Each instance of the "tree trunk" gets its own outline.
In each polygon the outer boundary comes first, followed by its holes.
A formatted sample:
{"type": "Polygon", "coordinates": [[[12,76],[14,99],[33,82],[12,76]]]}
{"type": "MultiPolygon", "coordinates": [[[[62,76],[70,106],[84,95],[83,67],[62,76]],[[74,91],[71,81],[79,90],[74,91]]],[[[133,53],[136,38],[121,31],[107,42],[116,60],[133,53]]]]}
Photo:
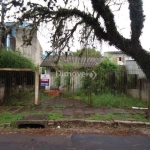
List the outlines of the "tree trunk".
{"type": "Polygon", "coordinates": [[[147,118],[150,119],[150,79],[148,79],[148,107],[147,114],[147,118]]]}

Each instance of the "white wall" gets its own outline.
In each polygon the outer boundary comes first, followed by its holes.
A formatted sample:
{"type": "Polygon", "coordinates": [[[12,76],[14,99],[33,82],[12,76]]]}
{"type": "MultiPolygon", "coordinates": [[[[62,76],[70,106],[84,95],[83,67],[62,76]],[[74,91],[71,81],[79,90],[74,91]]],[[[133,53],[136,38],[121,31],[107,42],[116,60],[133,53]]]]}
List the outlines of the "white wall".
{"type": "Polygon", "coordinates": [[[42,48],[37,38],[37,33],[34,34],[32,41],[31,40],[32,45],[27,45],[29,46],[23,45],[23,41],[22,36],[25,34],[28,34],[28,31],[27,31],[24,33],[23,28],[19,28],[18,30],[17,28],[16,35],[16,50],[18,50],[26,57],[32,60],[36,65],[40,65],[42,61],[42,48]]]}
{"type": "Polygon", "coordinates": [[[137,74],[138,76],[138,78],[145,78],[146,76],[145,75],[138,65],[134,60],[126,60],[126,68],[128,73],[131,74],[137,74]]]}

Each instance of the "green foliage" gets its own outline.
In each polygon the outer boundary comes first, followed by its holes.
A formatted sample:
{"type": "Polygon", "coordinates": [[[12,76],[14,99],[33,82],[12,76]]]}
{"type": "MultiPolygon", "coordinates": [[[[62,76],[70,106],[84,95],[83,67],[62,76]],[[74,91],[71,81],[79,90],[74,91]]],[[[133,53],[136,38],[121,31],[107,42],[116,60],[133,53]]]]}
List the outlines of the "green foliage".
{"type": "Polygon", "coordinates": [[[55,97],[50,95],[46,92],[45,91],[44,93],[45,89],[43,89],[39,91],[39,98],[40,102],[42,102],[48,99],[49,100],[51,100],[55,97]]]}
{"type": "MultiPolygon", "coordinates": [[[[125,107],[126,108],[130,108],[134,106],[135,107],[147,107],[147,103],[143,102],[139,99],[130,97],[125,95],[126,94],[115,94],[111,93],[107,92],[109,93],[95,94],[92,93],[92,97],[93,101],[92,106],[99,107],[106,107],[110,108],[114,107],[114,108],[118,107],[121,108],[125,107]]],[[[89,103],[89,91],[85,92],[82,90],[83,91],[79,91],[73,94],[75,95],[74,97],[75,99],[85,101],[83,102],[89,103]]]]}
{"type": "Polygon", "coordinates": [[[77,50],[77,51],[73,53],[74,56],[78,56],[82,55],[83,56],[87,56],[100,57],[101,55],[101,53],[100,52],[95,50],[96,49],[88,48],[86,49],[77,50]]]}
{"type": "Polygon", "coordinates": [[[117,70],[119,67],[116,63],[111,61],[110,59],[106,58],[102,61],[104,62],[101,62],[98,66],[99,68],[109,70],[117,70]]]}
{"type": "Polygon", "coordinates": [[[55,83],[57,87],[59,87],[61,83],[61,79],[59,75],[58,77],[55,78],[54,83],[55,83]]]}
{"type": "Polygon", "coordinates": [[[34,96],[35,93],[27,90],[26,88],[21,89],[17,89],[15,86],[14,88],[12,88],[10,92],[8,93],[10,94],[6,94],[4,98],[4,101],[5,105],[16,106],[21,106],[30,105],[32,102],[33,104],[34,96]]]}
{"type": "MultiPolygon", "coordinates": [[[[81,68],[81,65],[79,63],[71,62],[64,63],[60,61],[57,67],[60,69],[62,69],[62,70],[67,72],[68,71],[72,71],[72,70],[81,68]]],[[[56,69],[57,71],[57,68],[56,69]]]]}
{"type": "Polygon", "coordinates": [[[69,74],[68,76],[66,76],[64,80],[65,82],[65,86],[67,86],[69,88],[71,84],[70,79],[71,79],[69,74]]]}
{"type": "Polygon", "coordinates": [[[82,85],[82,87],[84,90],[88,90],[93,93],[97,94],[111,92],[124,92],[125,90],[126,80],[126,71],[121,68],[116,64],[108,59],[104,59],[104,61],[102,63],[98,64],[93,68],[89,69],[86,71],[88,75],[89,76],[86,76],[81,79],[83,87],[82,85]],[[90,77],[90,73],[92,76],[94,71],[96,75],[94,79],[90,77]]]}
{"type": "Polygon", "coordinates": [[[50,112],[49,115],[48,115],[50,120],[57,120],[63,118],[62,115],[63,114],[58,113],[54,113],[50,112]]]}
{"type": "Polygon", "coordinates": [[[95,68],[95,69],[91,70],[88,71],[89,74],[93,72],[92,71],[94,70],[95,74],[96,72],[96,77],[93,79],[89,76],[84,77],[81,79],[83,87],[82,85],[82,87],[83,89],[88,91],[91,90],[89,91],[96,94],[100,93],[113,91],[112,90],[113,84],[110,84],[110,82],[114,82],[114,80],[111,80],[114,74],[114,72],[110,70],[109,71],[104,69],[99,68],[95,68]]]}
{"type": "Polygon", "coordinates": [[[4,51],[0,51],[0,68],[29,68],[34,69],[35,67],[35,66],[31,60],[25,57],[20,53],[17,53],[17,52],[2,50],[4,51]]]}
{"type": "Polygon", "coordinates": [[[42,74],[45,74],[46,67],[42,67],[42,74]]]}
{"type": "Polygon", "coordinates": [[[0,123],[13,123],[18,120],[21,120],[23,118],[24,114],[13,114],[10,112],[3,112],[5,113],[1,113],[0,116],[0,123]]]}

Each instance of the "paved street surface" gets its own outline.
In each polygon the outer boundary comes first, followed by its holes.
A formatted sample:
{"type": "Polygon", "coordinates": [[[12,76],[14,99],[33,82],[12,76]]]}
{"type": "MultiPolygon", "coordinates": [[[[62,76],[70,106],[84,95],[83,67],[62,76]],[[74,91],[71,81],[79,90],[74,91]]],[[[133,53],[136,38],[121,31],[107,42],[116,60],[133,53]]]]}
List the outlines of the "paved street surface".
{"type": "Polygon", "coordinates": [[[26,134],[10,133],[0,134],[0,150],[51,150],[149,150],[150,148],[150,137],[146,136],[117,136],[113,135],[97,134],[83,134],[63,135],[39,135],[31,134],[33,135],[26,134]]]}

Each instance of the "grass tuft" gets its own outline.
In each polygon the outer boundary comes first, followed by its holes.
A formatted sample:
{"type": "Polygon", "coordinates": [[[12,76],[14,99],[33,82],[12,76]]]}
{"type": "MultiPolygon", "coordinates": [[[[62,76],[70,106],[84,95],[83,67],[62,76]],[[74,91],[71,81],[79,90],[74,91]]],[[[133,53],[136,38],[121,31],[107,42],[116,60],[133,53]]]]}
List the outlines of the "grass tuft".
{"type": "Polygon", "coordinates": [[[5,112],[5,113],[0,114],[0,123],[13,123],[17,121],[17,120],[21,120],[23,118],[24,114],[23,113],[21,114],[13,114],[9,112],[5,112]]]}

